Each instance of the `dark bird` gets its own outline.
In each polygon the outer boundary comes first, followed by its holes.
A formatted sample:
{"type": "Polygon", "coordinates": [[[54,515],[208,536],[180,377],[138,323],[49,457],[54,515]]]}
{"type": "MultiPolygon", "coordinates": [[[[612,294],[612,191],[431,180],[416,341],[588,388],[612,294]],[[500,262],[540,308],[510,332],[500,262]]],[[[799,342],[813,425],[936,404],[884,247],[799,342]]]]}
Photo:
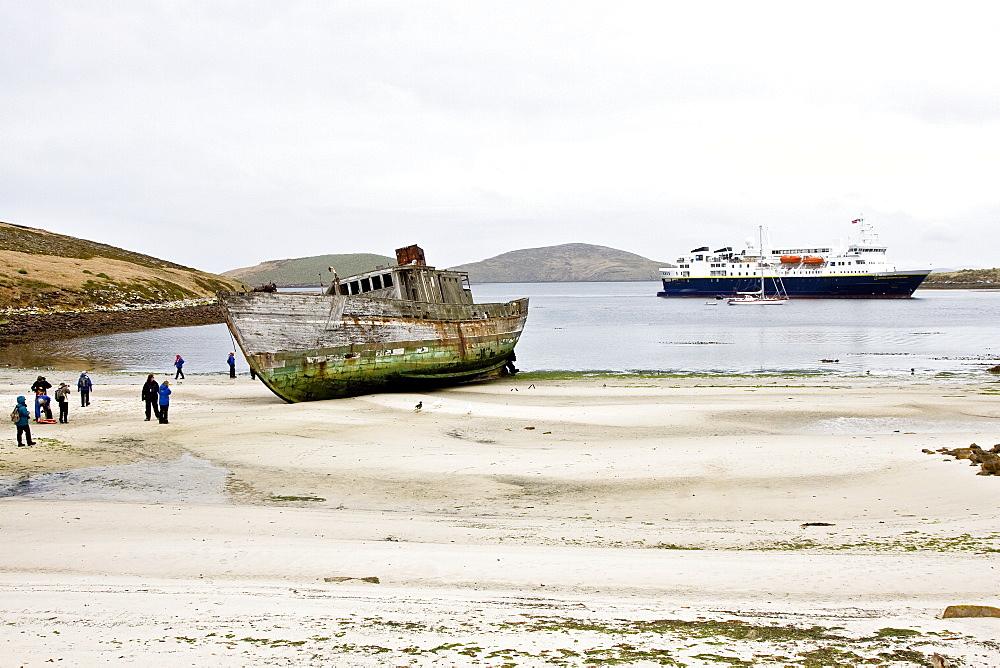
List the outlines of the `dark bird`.
{"type": "Polygon", "coordinates": [[[422,409],[422,401],[421,401],[416,404],[415,409],[416,410],[418,411],[422,409]]]}

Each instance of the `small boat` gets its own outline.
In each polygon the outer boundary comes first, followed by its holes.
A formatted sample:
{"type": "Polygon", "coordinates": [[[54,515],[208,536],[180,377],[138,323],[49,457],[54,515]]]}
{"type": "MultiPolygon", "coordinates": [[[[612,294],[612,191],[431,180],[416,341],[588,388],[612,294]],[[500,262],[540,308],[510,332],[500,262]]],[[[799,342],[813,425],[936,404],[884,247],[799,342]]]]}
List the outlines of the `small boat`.
{"type": "Polygon", "coordinates": [[[727,300],[728,305],[749,304],[767,305],[778,304],[783,304],[788,301],[787,297],[776,294],[772,295],[767,295],[760,291],[753,291],[751,292],[738,292],[736,296],[727,300]]]}
{"type": "MultiPolygon", "coordinates": [[[[761,305],[776,305],[783,304],[789,300],[782,284],[780,277],[771,278],[774,285],[774,291],[771,295],[766,292],[764,270],[763,264],[761,263],[759,281],[759,289],[754,291],[738,291],[735,296],[727,300],[728,305],[742,305],[746,304],[761,305]]],[[[759,233],[761,240],[761,245],[763,245],[763,227],[759,227],[759,233]]]]}

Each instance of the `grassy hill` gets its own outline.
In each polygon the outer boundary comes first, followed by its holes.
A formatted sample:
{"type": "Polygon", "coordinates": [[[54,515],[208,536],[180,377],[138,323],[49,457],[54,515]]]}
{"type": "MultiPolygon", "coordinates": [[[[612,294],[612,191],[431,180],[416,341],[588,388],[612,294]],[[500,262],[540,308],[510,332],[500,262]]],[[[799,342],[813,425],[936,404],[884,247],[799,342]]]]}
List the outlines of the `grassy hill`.
{"type": "Polygon", "coordinates": [[[1000,288],[1000,268],[991,269],[970,269],[951,272],[931,273],[921,285],[921,288],[953,289],[966,288],[996,289],[1000,288]]]}
{"type": "Polygon", "coordinates": [[[329,285],[332,275],[327,268],[333,266],[341,277],[372,270],[380,266],[396,265],[395,258],[381,255],[359,253],[361,254],[331,254],[289,259],[267,261],[254,266],[226,271],[221,274],[254,286],[273,282],[280,287],[292,287],[315,286],[321,281],[329,285]]]}
{"type": "Polygon", "coordinates": [[[532,282],[631,281],[658,280],[659,274],[658,269],[667,265],[632,253],[602,246],[578,243],[512,251],[479,262],[461,265],[453,269],[468,272],[471,281],[477,283],[532,282]]]}
{"type": "Polygon", "coordinates": [[[212,297],[218,289],[239,289],[239,281],[228,279],[149,256],[100,243],[12,224],[0,222],[0,308],[23,308],[56,309],[160,303],[212,297]]]}

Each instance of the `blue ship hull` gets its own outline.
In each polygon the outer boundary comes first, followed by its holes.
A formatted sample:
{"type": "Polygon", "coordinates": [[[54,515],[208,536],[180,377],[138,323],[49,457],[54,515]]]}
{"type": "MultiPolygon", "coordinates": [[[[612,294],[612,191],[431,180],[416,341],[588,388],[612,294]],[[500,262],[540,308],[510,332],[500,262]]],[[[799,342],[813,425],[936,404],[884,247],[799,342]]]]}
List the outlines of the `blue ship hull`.
{"type": "MultiPolygon", "coordinates": [[[[887,274],[840,276],[794,276],[782,277],[782,282],[788,297],[795,298],[909,298],[931,270],[912,271],[887,274]]],[[[656,293],[660,297],[701,297],[732,296],[738,291],[759,290],[759,278],[741,277],[713,277],[709,278],[687,278],[663,279],[663,291],[656,293]]],[[[765,281],[768,291],[774,288],[769,276],[765,281]]]]}

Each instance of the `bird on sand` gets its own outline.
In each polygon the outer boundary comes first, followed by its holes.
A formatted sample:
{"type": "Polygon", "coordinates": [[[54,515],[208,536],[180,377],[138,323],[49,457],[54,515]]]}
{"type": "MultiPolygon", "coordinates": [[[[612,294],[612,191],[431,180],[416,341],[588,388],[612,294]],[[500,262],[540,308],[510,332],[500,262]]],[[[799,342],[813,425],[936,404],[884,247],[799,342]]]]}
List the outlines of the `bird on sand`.
{"type": "Polygon", "coordinates": [[[422,408],[423,404],[422,405],[422,401],[419,401],[414,408],[415,412],[419,412],[422,408]]]}

